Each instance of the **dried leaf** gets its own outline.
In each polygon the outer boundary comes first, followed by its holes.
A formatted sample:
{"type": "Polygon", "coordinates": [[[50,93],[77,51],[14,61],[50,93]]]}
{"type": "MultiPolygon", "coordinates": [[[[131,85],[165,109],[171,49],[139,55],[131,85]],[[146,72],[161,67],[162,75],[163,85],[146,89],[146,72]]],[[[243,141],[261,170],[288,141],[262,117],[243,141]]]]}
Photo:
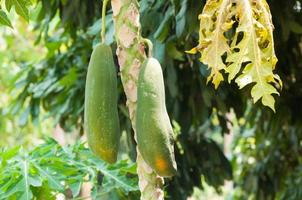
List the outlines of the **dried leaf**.
{"type": "Polygon", "coordinates": [[[199,16],[200,22],[199,45],[186,53],[194,54],[200,51],[201,55],[200,61],[208,66],[211,71],[207,81],[213,83],[216,90],[223,79],[222,71],[228,74],[228,82],[231,82],[234,78],[240,89],[250,84],[255,84],[252,88],[251,95],[255,103],[262,98],[262,104],[269,107],[275,112],[274,105],[275,101],[272,94],[279,94],[276,88],[271,84],[279,85],[282,89],[282,82],[279,76],[273,73],[277,60],[274,49],[273,26],[270,11],[268,5],[265,0],[208,0],[201,15],[199,16]],[[229,46],[228,40],[225,37],[225,33],[233,27],[235,18],[238,22],[235,33],[229,46]],[[226,60],[224,63],[221,56],[226,55],[226,60]]]}

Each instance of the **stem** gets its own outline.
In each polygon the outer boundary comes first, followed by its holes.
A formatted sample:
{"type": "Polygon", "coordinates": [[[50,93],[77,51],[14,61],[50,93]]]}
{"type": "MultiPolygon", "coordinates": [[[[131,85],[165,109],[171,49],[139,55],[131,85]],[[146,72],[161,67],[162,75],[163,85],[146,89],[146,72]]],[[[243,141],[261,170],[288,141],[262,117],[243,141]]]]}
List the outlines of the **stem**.
{"type": "Polygon", "coordinates": [[[102,21],[101,36],[101,42],[104,43],[105,43],[106,31],[106,10],[107,4],[109,0],[103,0],[102,9],[102,21]]]}
{"type": "Polygon", "coordinates": [[[144,41],[148,48],[148,57],[151,58],[152,56],[153,46],[152,42],[148,39],[141,39],[144,41]]]}
{"type": "MultiPolygon", "coordinates": [[[[141,37],[139,18],[139,5],[137,0],[111,0],[115,30],[115,36],[117,43],[117,54],[120,67],[122,81],[125,93],[127,97],[127,106],[129,111],[129,115],[135,135],[136,140],[136,116],[137,94],[137,83],[139,71],[142,64],[147,58],[145,50],[146,44],[147,44],[149,52],[149,56],[151,56],[152,50],[152,43],[141,37]]],[[[164,195],[161,188],[163,184],[163,178],[158,176],[146,163],[143,159],[137,147],[137,171],[139,178],[139,186],[141,193],[141,200],[164,200],[164,195]]]]}

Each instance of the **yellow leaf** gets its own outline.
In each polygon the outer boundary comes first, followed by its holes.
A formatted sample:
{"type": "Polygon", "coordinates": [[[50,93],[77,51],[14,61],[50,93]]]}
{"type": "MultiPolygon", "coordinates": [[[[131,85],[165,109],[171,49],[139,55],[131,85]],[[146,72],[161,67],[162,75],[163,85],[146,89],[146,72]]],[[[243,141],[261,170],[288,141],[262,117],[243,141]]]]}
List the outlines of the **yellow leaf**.
{"type": "Polygon", "coordinates": [[[215,87],[215,89],[218,89],[219,84],[220,86],[220,81],[221,83],[224,79],[221,73],[218,73],[214,75],[213,80],[214,81],[212,81],[215,87]]]}
{"type": "Polygon", "coordinates": [[[199,45],[186,53],[194,54],[200,51],[201,55],[200,61],[210,68],[210,74],[207,79],[207,82],[212,82],[216,89],[224,79],[222,73],[223,71],[227,73],[229,82],[234,79],[240,89],[248,85],[253,84],[251,91],[251,95],[253,99],[254,103],[261,99],[262,104],[269,107],[275,111],[274,106],[275,100],[272,94],[280,94],[274,86],[278,88],[282,88],[282,82],[279,76],[273,72],[278,60],[276,57],[274,49],[273,26],[271,16],[268,5],[265,0],[208,0],[202,12],[199,16],[200,23],[199,38],[199,45]],[[234,20],[237,21],[236,31],[230,42],[225,38],[226,32],[233,28],[234,20]],[[226,55],[225,63],[221,58],[226,55]]]}
{"type": "Polygon", "coordinates": [[[197,48],[195,47],[190,50],[184,52],[191,54],[196,54],[197,52],[197,48]]]}
{"type": "Polygon", "coordinates": [[[272,95],[264,95],[262,98],[262,104],[269,107],[270,108],[275,112],[275,106],[274,108],[275,102],[275,101],[272,95]]]}

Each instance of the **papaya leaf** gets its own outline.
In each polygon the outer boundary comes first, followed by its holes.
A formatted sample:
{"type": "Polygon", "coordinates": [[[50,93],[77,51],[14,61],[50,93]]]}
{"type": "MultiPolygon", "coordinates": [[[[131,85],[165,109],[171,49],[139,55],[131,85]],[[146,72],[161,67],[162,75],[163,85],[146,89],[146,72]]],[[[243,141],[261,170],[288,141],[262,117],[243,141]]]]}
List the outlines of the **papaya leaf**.
{"type": "MultiPolygon", "coordinates": [[[[48,139],[45,144],[40,145],[28,153],[20,148],[15,148],[11,150],[0,149],[0,156],[5,159],[0,159],[0,200],[13,199],[28,200],[40,197],[43,199],[43,191],[49,194],[62,193],[67,189],[72,190],[73,197],[77,197],[80,193],[81,185],[85,182],[89,181],[93,183],[93,190],[106,194],[115,189],[125,194],[139,190],[137,181],[138,181],[135,171],[136,167],[131,163],[127,161],[120,161],[113,165],[109,165],[92,154],[92,152],[79,142],[72,146],[62,147],[52,139],[48,139]],[[101,173],[103,177],[100,183],[98,173],[101,173]]],[[[48,199],[54,199],[51,195],[48,199]]]]}
{"type": "MultiPolygon", "coordinates": [[[[221,81],[223,81],[223,76],[221,72],[226,66],[221,57],[226,53],[230,51],[230,49],[227,42],[228,42],[223,33],[232,27],[228,24],[233,22],[231,20],[230,10],[231,0],[215,1],[209,0],[205,6],[201,15],[199,15],[200,23],[200,28],[199,37],[200,35],[199,44],[197,48],[201,55],[200,61],[205,64],[209,67],[211,71],[207,81],[208,82],[212,81],[216,89],[217,89],[221,81]]],[[[194,53],[194,49],[190,52],[194,53]]]]}
{"type": "MultiPolygon", "coordinates": [[[[31,184],[29,174],[29,164],[27,160],[22,160],[20,163],[21,174],[23,178],[20,181],[16,187],[18,187],[22,188],[23,190],[23,191],[20,196],[19,195],[18,199],[23,200],[31,200],[32,198],[32,193],[30,189],[31,184]]],[[[21,189],[20,190],[22,191],[21,189]]]]}
{"type": "Polygon", "coordinates": [[[233,51],[232,53],[232,57],[228,56],[227,61],[230,64],[227,69],[229,73],[229,81],[232,80],[239,71],[244,61],[250,63],[244,67],[242,74],[235,79],[236,83],[242,88],[251,83],[255,83],[251,91],[252,99],[256,102],[261,99],[263,105],[267,106],[274,110],[274,105],[275,101],[272,94],[279,94],[276,88],[271,85],[272,82],[277,84],[282,82],[273,72],[277,61],[274,50],[273,28],[270,11],[266,2],[264,1],[257,1],[253,4],[250,0],[237,1],[237,19],[239,20],[239,24],[236,30],[235,38],[238,38],[239,33],[243,33],[243,38],[239,41],[233,42],[231,46],[233,50],[237,49],[237,52],[233,51]],[[245,79],[250,81],[241,81],[245,79]]]}
{"type": "Polygon", "coordinates": [[[224,78],[222,72],[228,73],[228,82],[235,80],[240,89],[250,84],[253,84],[251,93],[254,103],[261,99],[262,104],[269,107],[274,111],[275,98],[271,94],[279,94],[276,87],[282,88],[282,82],[279,76],[273,73],[277,60],[274,49],[273,26],[272,19],[268,4],[263,0],[218,0],[208,0],[201,15],[199,16],[200,22],[199,45],[186,53],[194,54],[200,51],[201,55],[200,61],[208,66],[211,72],[206,81],[214,83],[216,90],[220,83],[224,78]],[[227,39],[224,35],[232,29],[235,29],[235,33],[227,39]],[[223,56],[227,56],[224,62],[223,56]]]}

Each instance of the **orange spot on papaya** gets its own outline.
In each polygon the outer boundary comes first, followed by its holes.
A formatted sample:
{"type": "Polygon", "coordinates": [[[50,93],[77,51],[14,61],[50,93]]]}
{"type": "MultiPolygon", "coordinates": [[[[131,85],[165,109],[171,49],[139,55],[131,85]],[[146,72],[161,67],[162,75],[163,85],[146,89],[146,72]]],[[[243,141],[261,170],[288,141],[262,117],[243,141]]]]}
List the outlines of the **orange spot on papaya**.
{"type": "Polygon", "coordinates": [[[109,149],[107,150],[99,149],[99,152],[100,158],[111,164],[116,162],[116,153],[117,155],[116,151],[109,149]]]}
{"type": "Polygon", "coordinates": [[[156,167],[159,171],[163,171],[167,169],[168,166],[166,161],[165,160],[161,158],[157,158],[156,161],[156,167]]]}

